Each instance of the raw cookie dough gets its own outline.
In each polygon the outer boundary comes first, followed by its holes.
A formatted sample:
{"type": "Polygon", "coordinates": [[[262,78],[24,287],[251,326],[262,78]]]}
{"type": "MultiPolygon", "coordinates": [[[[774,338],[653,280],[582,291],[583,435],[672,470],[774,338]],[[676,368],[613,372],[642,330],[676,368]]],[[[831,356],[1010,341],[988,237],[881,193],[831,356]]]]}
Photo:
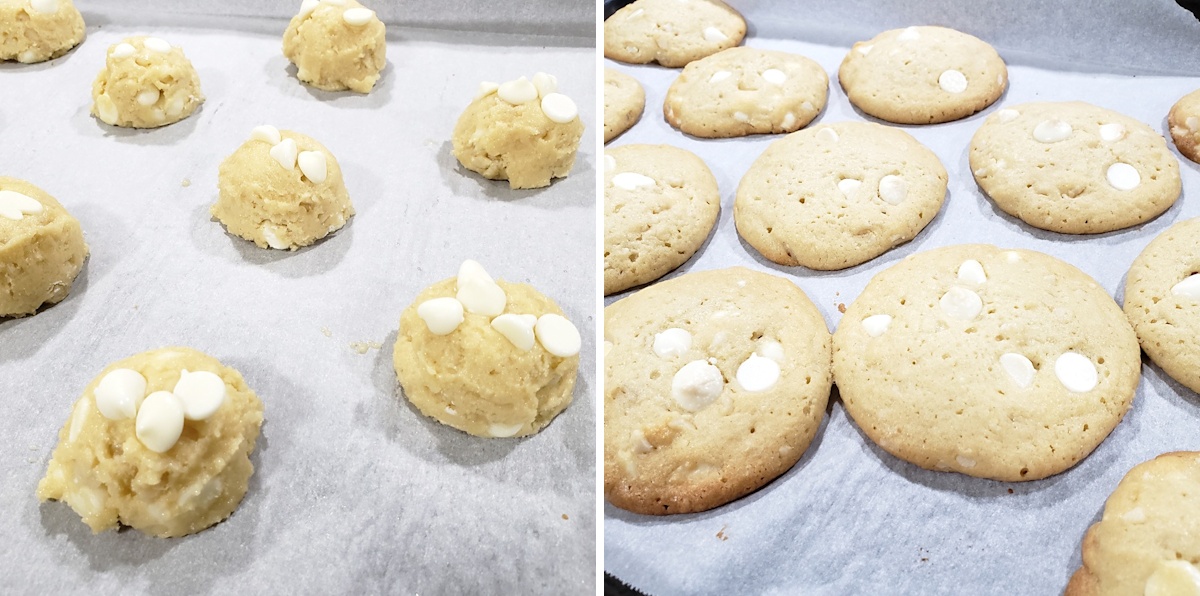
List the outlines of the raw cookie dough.
{"type": "Polygon", "coordinates": [[[180,48],[172,46],[163,39],[152,37],[130,37],[108,49],[105,65],[93,83],[91,114],[109,125],[136,128],[154,128],[174,123],[189,117],[204,100],[197,72],[180,48]]]}
{"type": "Polygon", "coordinates": [[[79,44],[85,36],[85,24],[81,14],[71,0],[0,0],[0,61],[15,60],[22,63],[37,63],[61,56],[79,44]]]}
{"type": "Polygon", "coordinates": [[[1035,227],[1062,233],[1085,234],[1108,232],[1133,226],[1152,219],[1168,209],[1180,195],[1181,183],[1178,162],[1167,147],[1165,139],[1148,126],[1132,118],[1082,102],[1035,102],[1004,108],[987,117],[970,142],[969,163],[979,186],[1001,209],[1035,227]]]}
{"type": "Polygon", "coordinates": [[[26,181],[0,176],[0,317],[19,317],[35,314],[43,304],[55,304],[66,298],[89,253],[80,224],[60,203],[47,193],[26,181]]]}
{"type": "Polygon", "coordinates": [[[309,245],[340,229],[355,213],[336,158],[319,142],[302,134],[265,125],[254,128],[251,138],[221,163],[219,170],[219,197],[211,212],[232,234],[253,242],[261,248],[296,250],[309,245]]]}
{"type": "Polygon", "coordinates": [[[1142,367],[1136,337],[1118,306],[1096,282],[1073,266],[1046,255],[1028,250],[1004,250],[988,245],[955,245],[915,254],[876,275],[847,309],[834,336],[833,370],[844,406],[859,428],[886,452],[923,468],[1003,481],[1037,480],[1062,472],[1089,455],[1123,418],[1132,403],[1142,367]]]}
{"type": "Polygon", "coordinates": [[[828,92],[828,77],[822,67],[813,60],[796,54],[737,46],[689,63],[668,89],[664,105],[664,114],[669,124],[685,133],[703,138],[727,138],[754,134],[787,133],[793,132],[809,124],[825,106],[828,92]]]}
{"type": "Polygon", "coordinates": [[[1072,576],[1065,592],[1066,596],[1128,595],[1144,596],[1180,596],[1200,594],[1200,488],[1200,452],[1175,452],[1161,455],[1130,470],[1107,500],[1101,520],[1090,527],[1082,542],[1082,566],[1072,576]]]}
{"type": "Polygon", "coordinates": [[[746,35],[746,23],[738,12],[720,0],[638,0],[619,9],[604,22],[604,56],[623,62],[641,64],[656,62],[667,67],[682,67],[690,62],[738,45],[746,35]]]}
{"type": "Polygon", "coordinates": [[[512,189],[525,189],[549,186],[553,178],[566,177],[573,166],[584,128],[575,103],[567,96],[557,92],[557,80],[551,75],[537,72],[532,81],[524,77],[501,84],[482,82],[476,97],[459,118],[452,135],[453,154],[464,167],[492,180],[508,180],[512,189]]]}
{"type": "Polygon", "coordinates": [[[624,145],[605,152],[604,217],[604,293],[608,295],[658,279],[686,262],[700,247],[715,224],[720,210],[720,195],[716,180],[704,161],[689,151],[666,145],[624,145]]]}
{"type": "Polygon", "coordinates": [[[351,90],[362,93],[369,93],[380,77],[380,73],[386,65],[385,25],[374,13],[355,0],[304,0],[299,13],[291,19],[283,39],[283,52],[286,58],[297,66],[297,78],[321,90],[332,91],[351,90]]]}
{"type": "Polygon", "coordinates": [[[738,233],[766,258],[781,265],[799,265],[820,270],[836,270],[860,264],[914,238],[938,213],[947,193],[947,173],[935,154],[901,129],[871,123],[843,122],[806,129],[775,141],[752,165],[739,184],[734,207],[734,217],[738,233]]]}
{"type": "Polygon", "coordinates": [[[604,313],[604,498],[617,507],[644,514],[670,514],[703,511],[728,503],[764,486],[793,466],[807,450],[821,423],[831,389],[830,338],[824,319],[801,289],[785,278],[737,267],[687,274],[646,288],[607,307],[604,313]]]}
{"type": "Polygon", "coordinates": [[[1193,162],[1200,163],[1200,89],[1190,93],[1181,98],[1172,108],[1168,116],[1168,126],[1174,142],[1180,153],[1193,162]]]}
{"type": "Polygon", "coordinates": [[[477,262],[465,261],[457,278],[446,279],[424,290],[402,314],[394,354],[394,367],[405,396],[418,410],[444,424],[479,437],[520,437],[538,433],[571,403],[580,361],[581,336],[554,302],[529,285],[493,280],[477,262]]]}
{"type": "Polygon", "coordinates": [[[1142,348],[1158,366],[1174,379],[1194,391],[1200,392],[1200,347],[1195,340],[1200,334],[1200,217],[1176,223],[1150,242],[1134,262],[1126,278],[1124,310],[1138,336],[1142,348]]]}
{"type": "Polygon", "coordinates": [[[41,501],[64,500],[97,533],[124,525],[158,537],[177,537],[196,533],[229,517],[245,495],[253,467],[249,457],[255,446],[263,419],[263,405],[238,372],[207,355],[189,348],[173,347],[140,353],[110,365],[87,386],[59,434],[59,442],[36,494],[41,501]]]}
{"type": "Polygon", "coordinates": [[[1000,97],[1007,85],[1007,71],[1005,63],[990,45],[975,37],[952,29],[933,26],[917,26],[883,32],[868,41],[855,43],[839,67],[839,80],[851,103],[867,114],[891,122],[907,124],[927,124],[948,122],[969,116],[988,107],[1000,97]]]}
{"type": "Polygon", "coordinates": [[[639,120],[643,113],[645,102],[645,92],[640,83],[633,77],[609,68],[604,69],[604,139],[606,143],[630,128],[639,120]]]}

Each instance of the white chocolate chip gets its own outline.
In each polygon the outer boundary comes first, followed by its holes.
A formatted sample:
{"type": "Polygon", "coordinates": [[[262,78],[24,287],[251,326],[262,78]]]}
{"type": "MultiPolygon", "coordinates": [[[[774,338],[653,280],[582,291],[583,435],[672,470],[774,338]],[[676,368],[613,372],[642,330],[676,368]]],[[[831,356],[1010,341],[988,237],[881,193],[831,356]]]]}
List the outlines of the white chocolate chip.
{"type": "Polygon", "coordinates": [[[144,38],[143,44],[145,48],[153,52],[163,54],[170,52],[172,48],[171,44],[161,38],[153,37],[144,38]]]}
{"type": "Polygon", "coordinates": [[[300,17],[306,17],[314,11],[320,4],[320,0],[303,0],[301,7],[298,13],[300,17]]]}
{"type": "Polygon", "coordinates": [[[57,12],[59,7],[58,0],[29,0],[30,8],[35,12],[46,14],[52,14],[57,12]]]}
{"type": "Polygon", "coordinates": [[[375,13],[370,9],[359,7],[346,9],[342,15],[343,21],[350,26],[362,26],[367,24],[375,17],[375,13]]]}
{"type": "Polygon", "coordinates": [[[1055,363],[1055,373],[1060,382],[1071,392],[1082,393],[1088,392],[1095,388],[1098,382],[1098,372],[1090,359],[1076,352],[1067,352],[1058,357],[1055,363]]]}
{"type": "Polygon", "coordinates": [[[328,174],[326,156],[323,151],[306,151],[298,153],[297,158],[297,163],[303,175],[311,181],[318,184],[323,183],[326,179],[328,174]]]}
{"type": "Polygon", "coordinates": [[[111,420],[122,420],[134,418],[137,414],[139,407],[146,395],[147,381],[139,372],[129,369],[115,369],[104,376],[100,381],[93,392],[97,407],[101,414],[111,420]]]}
{"type": "Polygon", "coordinates": [[[970,259],[963,262],[960,266],[957,272],[957,277],[960,282],[977,285],[983,284],[988,280],[982,266],[977,260],[970,259]]]}
{"type": "Polygon", "coordinates": [[[111,57],[118,59],[126,58],[136,54],[136,48],[131,44],[123,42],[114,46],[111,52],[111,57]]]}
{"type": "Polygon", "coordinates": [[[777,69],[772,68],[766,70],[761,73],[762,78],[770,83],[777,85],[783,85],[787,78],[785,73],[777,69]]]}
{"type": "Polygon", "coordinates": [[[782,344],[774,340],[765,340],[761,342],[757,353],[762,356],[773,360],[778,363],[782,364],[785,359],[785,353],[782,344]]]}
{"type": "Polygon", "coordinates": [[[956,461],[961,467],[969,469],[976,466],[976,461],[960,454],[956,456],[956,461]]]}
{"type": "Polygon", "coordinates": [[[1200,594],[1200,570],[1194,565],[1185,560],[1164,560],[1157,564],[1154,571],[1146,581],[1143,592],[1145,596],[1195,596],[1200,594]]]}
{"type": "Polygon", "coordinates": [[[861,185],[861,181],[855,179],[848,178],[840,180],[837,184],[837,187],[846,197],[850,197],[861,185]]]}
{"type": "Polygon", "coordinates": [[[558,83],[557,78],[552,75],[542,72],[537,72],[532,78],[532,82],[537,90],[540,97],[544,97],[557,92],[558,83]]]}
{"type": "Polygon", "coordinates": [[[1006,123],[1016,119],[1020,115],[1017,110],[1005,108],[998,111],[997,114],[997,120],[1001,123],[1006,123]]]}
{"type": "Polygon", "coordinates": [[[269,125],[261,125],[254,128],[251,133],[250,139],[267,142],[273,146],[281,142],[282,139],[281,134],[276,127],[269,125]]]}
{"type": "Polygon", "coordinates": [[[1035,140],[1042,143],[1053,143],[1062,141],[1068,138],[1071,134],[1073,130],[1070,124],[1060,120],[1044,120],[1035,126],[1032,135],[1035,140]]]}
{"type": "Polygon", "coordinates": [[[38,55],[35,51],[31,49],[32,50],[26,50],[22,52],[18,55],[18,62],[27,64],[37,62],[38,60],[38,55]]]}
{"type": "Polygon", "coordinates": [[[603,343],[603,357],[607,357],[611,351],[614,345],[611,341],[605,340],[603,343]]]}
{"type": "Polygon", "coordinates": [[[919,32],[915,26],[911,26],[903,30],[897,37],[898,40],[903,41],[908,41],[915,40],[920,38],[919,32]]]}
{"type": "Polygon", "coordinates": [[[1015,263],[1020,262],[1021,258],[1020,254],[1015,251],[1007,251],[1004,253],[1007,263],[1015,263]]]}
{"type": "Polygon", "coordinates": [[[869,44],[865,45],[857,46],[857,51],[863,56],[867,56],[873,48],[873,44],[869,44]]]}
{"type": "Polygon", "coordinates": [[[1194,116],[1188,116],[1185,121],[1185,126],[1190,130],[1194,132],[1196,131],[1200,131],[1200,117],[1194,116]]]}
{"type": "Polygon", "coordinates": [[[491,325],[517,348],[523,351],[528,351],[532,349],[535,343],[534,328],[538,318],[531,314],[509,314],[501,314],[491,321],[491,325]]]}
{"type": "Polygon", "coordinates": [[[104,122],[110,125],[115,125],[118,121],[119,115],[115,104],[107,93],[103,93],[96,98],[95,104],[99,118],[104,122]]]}
{"type": "Polygon", "coordinates": [[[277,228],[270,226],[262,226],[261,230],[264,240],[270,248],[278,250],[288,249],[290,245],[279,238],[276,232],[277,228]]]}
{"type": "Polygon", "coordinates": [[[569,123],[576,119],[578,112],[576,104],[568,96],[558,93],[551,93],[544,96],[541,101],[541,108],[544,114],[552,121],[558,123],[569,123]]]}
{"type": "Polygon", "coordinates": [[[1122,520],[1128,523],[1143,523],[1147,518],[1147,517],[1143,508],[1139,506],[1129,510],[1120,516],[1122,520]]]}
{"type": "Polygon", "coordinates": [[[617,164],[615,158],[610,155],[606,153],[604,156],[604,162],[605,172],[609,172],[613,169],[615,169],[617,164]]]}
{"type": "Polygon", "coordinates": [[[730,77],[733,74],[729,71],[721,70],[715,73],[711,76],[709,80],[709,84],[715,84],[720,82],[730,77]]]}
{"type": "Polygon", "coordinates": [[[742,389],[749,392],[759,392],[768,390],[776,384],[780,376],[780,366],[775,360],[752,354],[739,366],[736,373],[737,380],[742,389]]]}
{"type": "Polygon", "coordinates": [[[834,129],[828,127],[822,128],[816,132],[816,139],[827,142],[835,143],[839,140],[839,136],[834,129]]]}
{"type": "Polygon", "coordinates": [[[68,442],[74,442],[78,437],[91,411],[91,401],[86,399],[79,399],[76,403],[73,409],[68,439],[68,442]]]}
{"type": "Polygon", "coordinates": [[[298,148],[294,139],[287,138],[272,147],[269,151],[270,156],[282,167],[286,170],[293,170],[296,165],[296,161],[298,154],[298,148]]]}
{"type": "Polygon", "coordinates": [[[455,331],[464,320],[464,307],[460,301],[452,297],[440,297],[427,300],[418,305],[417,314],[425,323],[430,332],[439,336],[447,335],[455,331]]]}
{"type": "Polygon", "coordinates": [[[150,106],[156,103],[161,95],[158,89],[150,89],[140,92],[136,97],[137,103],[143,106],[150,106]]]}
{"type": "Polygon", "coordinates": [[[811,112],[815,111],[815,107],[810,101],[805,101],[801,103],[801,108],[806,112],[811,112]]]}
{"type": "Polygon", "coordinates": [[[184,417],[188,420],[205,420],[214,415],[224,402],[227,389],[224,381],[217,374],[206,371],[190,372],[184,369],[172,393],[183,403],[184,417]]]}
{"type": "Polygon", "coordinates": [[[456,297],[466,310],[472,313],[488,316],[498,316],[503,312],[507,302],[507,296],[501,287],[496,283],[479,279],[470,279],[464,281],[460,275],[457,288],[456,297]]]}
{"type": "Polygon", "coordinates": [[[653,450],[653,446],[646,438],[643,431],[640,429],[636,429],[631,432],[631,444],[635,453],[647,453],[653,450]]]}
{"type": "Polygon", "coordinates": [[[31,197],[15,191],[5,190],[0,190],[0,217],[18,221],[22,220],[26,214],[31,215],[41,214],[44,210],[44,207],[42,203],[31,197]]]}
{"type": "Polygon", "coordinates": [[[499,87],[498,83],[488,81],[484,81],[479,84],[475,99],[480,99],[498,91],[499,87]]]}
{"type": "Polygon", "coordinates": [[[1120,162],[1110,165],[1106,172],[1106,178],[1110,185],[1119,190],[1126,191],[1131,190],[1140,185],[1140,174],[1134,167],[1126,163],[1120,162]]]}
{"type": "Polygon", "coordinates": [[[613,176],[612,180],[612,184],[617,187],[626,190],[634,190],[640,187],[651,187],[656,185],[655,181],[651,178],[641,174],[632,172],[623,172],[613,176]]]}
{"type": "Polygon", "coordinates": [[[745,113],[740,111],[736,111],[733,115],[733,119],[739,122],[745,123],[749,122],[749,116],[745,113]]]}
{"type": "Polygon", "coordinates": [[[681,328],[668,328],[662,332],[655,334],[653,344],[653,351],[661,358],[667,359],[683,355],[691,348],[693,339],[691,334],[687,331],[681,328]]]}
{"type": "Polygon", "coordinates": [[[897,175],[887,175],[880,179],[879,188],[879,195],[882,200],[892,205],[898,205],[904,201],[907,197],[908,188],[905,179],[897,175]]]}
{"type": "Polygon", "coordinates": [[[538,92],[536,87],[528,80],[524,76],[514,81],[510,81],[502,84],[498,87],[497,94],[500,99],[512,105],[518,105],[534,101],[538,99],[538,92]]]}
{"type": "Polygon", "coordinates": [[[581,347],[581,337],[577,328],[563,316],[555,314],[543,314],[536,322],[535,331],[538,342],[549,352],[556,356],[565,358],[577,355],[581,347]]]}
{"type": "Polygon", "coordinates": [[[171,449],[179,439],[184,423],[184,407],[182,401],[171,392],[160,391],[147,395],[136,415],[135,433],[140,442],[150,450],[159,453],[163,453],[171,449]]]}
{"type": "Polygon", "coordinates": [[[1110,142],[1115,141],[1123,137],[1126,131],[1124,126],[1119,123],[1110,123],[1099,126],[1099,134],[1102,140],[1110,142]]]}
{"type": "Polygon", "coordinates": [[[939,76],[938,83],[941,88],[946,92],[956,94],[964,92],[967,88],[968,82],[964,74],[957,70],[950,69],[945,71],[939,76]]]}
{"type": "Polygon", "coordinates": [[[892,321],[892,316],[884,314],[869,316],[862,320],[862,325],[867,334],[871,337],[879,337],[887,331],[892,321]]]}
{"type": "Polygon", "coordinates": [[[1021,354],[1013,353],[1006,353],[1000,356],[999,361],[1002,367],[1005,371],[1020,388],[1028,388],[1032,383],[1036,372],[1032,363],[1028,358],[1021,354]]]}
{"type": "Polygon", "coordinates": [[[166,112],[170,117],[175,117],[181,114],[187,99],[183,94],[177,94],[168,101],[166,108],[166,112]]]}
{"type": "Polygon", "coordinates": [[[524,427],[523,423],[511,425],[506,425],[497,423],[489,424],[489,434],[495,438],[507,438],[515,435],[524,427]]]}
{"type": "Polygon", "coordinates": [[[960,286],[952,286],[941,298],[939,303],[946,315],[952,318],[969,321],[975,318],[982,309],[982,301],[978,294],[971,290],[960,286]]]}
{"type": "Polygon", "coordinates": [[[792,129],[796,125],[796,120],[795,115],[791,112],[787,112],[784,117],[781,123],[781,127],[786,130],[792,129]]]}
{"type": "Polygon", "coordinates": [[[724,33],[715,27],[709,26],[704,29],[703,32],[704,39],[710,42],[717,43],[727,40],[728,38],[724,33]]]}
{"type": "Polygon", "coordinates": [[[718,368],[706,360],[695,360],[684,365],[674,376],[672,382],[672,397],[681,407],[691,412],[696,412],[711,404],[720,396],[724,389],[724,377],[718,368]]]}
{"type": "Polygon", "coordinates": [[[631,13],[626,17],[626,20],[632,20],[641,16],[644,14],[644,10],[639,8],[631,13]]]}
{"type": "Polygon", "coordinates": [[[1171,293],[1177,296],[1181,296],[1192,299],[1200,299],[1200,274],[1192,274],[1180,282],[1174,285],[1171,289],[1171,293]]]}

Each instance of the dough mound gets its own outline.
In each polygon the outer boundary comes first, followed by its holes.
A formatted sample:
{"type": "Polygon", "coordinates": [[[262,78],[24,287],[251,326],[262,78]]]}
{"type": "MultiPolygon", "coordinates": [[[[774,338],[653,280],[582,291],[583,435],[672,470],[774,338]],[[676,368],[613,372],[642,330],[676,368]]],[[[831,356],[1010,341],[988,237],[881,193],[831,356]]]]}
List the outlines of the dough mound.
{"type": "Polygon", "coordinates": [[[331,91],[351,90],[362,93],[369,93],[380,77],[380,73],[386,64],[385,24],[355,0],[305,0],[298,15],[292,18],[283,38],[283,52],[286,58],[297,66],[297,77],[302,81],[322,90],[331,91]]]}
{"type": "Polygon", "coordinates": [[[105,66],[94,81],[92,90],[93,104],[91,114],[109,125],[131,128],[153,128],[168,125],[184,119],[193,114],[204,100],[197,72],[180,48],[171,46],[162,39],[150,37],[131,37],[108,48],[105,66]]]}
{"type": "Polygon", "coordinates": [[[91,382],[75,405],[70,418],[59,433],[59,444],[36,491],[39,500],[64,500],[95,533],[125,525],[159,537],[177,537],[196,533],[229,517],[245,495],[253,467],[248,456],[254,449],[263,419],[263,405],[237,371],[194,349],[175,347],[144,352],[112,364],[91,382]],[[99,412],[94,393],[101,379],[119,367],[139,372],[147,380],[146,393],[173,390],[183,370],[212,372],[225,382],[225,400],[213,415],[204,421],[186,420],[179,441],[164,453],[155,453],[137,439],[134,419],[111,420],[99,412]]]}
{"type": "Polygon", "coordinates": [[[59,57],[78,45],[85,36],[85,25],[82,16],[71,0],[9,0],[0,3],[0,61],[15,60],[22,63],[37,63],[59,57]]]}
{"type": "Polygon", "coordinates": [[[32,184],[15,178],[0,177],[0,317],[19,317],[35,314],[43,304],[55,304],[66,298],[89,253],[80,224],[57,200],[32,184]],[[41,204],[40,208],[20,210],[20,219],[11,219],[13,204],[8,203],[14,198],[9,193],[18,193],[41,204]]]}
{"type": "Polygon", "coordinates": [[[256,137],[245,142],[219,166],[219,197],[211,212],[232,234],[253,242],[261,248],[288,249],[293,250],[310,245],[341,228],[354,212],[337,160],[323,145],[308,136],[288,130],[274,132],[283,142],[276,143],[256,137]],[[297,150],[290,155],[293,164],[307,152],[319,152],[325,155],[324,179],[318,183],[309,177],[299,164],[286,168],[271,154],[277,145],[289,144],[289,139],[297,150]]]}
{"type": "MultiPolygon", "coordinates": [[[[462,323],[448,335],[434,335],[418,314],[418,307],[429,299],[456,296],[456,279],[451,278],[428,287],[402,315],[394,354],[394,366],[405,395],[418,410],[442,423],[479,437],[520,437],[537,433],[569,405],[572,400],[579,363],[578,355],[564,358],[553,355],[537,341],[529,351],[521,350],[491,325],[492,317],[466,312],[462,323]]],[[[496,282],[508,297],[505,313],[562,315],[561,308],[529,285],[501,281],[496,282]]]]}

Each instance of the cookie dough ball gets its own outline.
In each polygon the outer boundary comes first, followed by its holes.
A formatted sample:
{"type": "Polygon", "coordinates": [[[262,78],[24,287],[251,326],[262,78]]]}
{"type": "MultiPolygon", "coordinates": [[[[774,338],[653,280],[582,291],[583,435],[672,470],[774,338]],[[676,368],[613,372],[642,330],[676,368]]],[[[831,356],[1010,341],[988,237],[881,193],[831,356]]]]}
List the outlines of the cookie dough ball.
{"type": "Polygon", "coordinates": [[[638,0],[621,8],[604,21],[604,57],[623,62],[641,64],[656,62],[667,67],[683,67],[690,62],[738,45],[746,35],[746,22],[738,12],[720,0],[638,0]]]}
{"type": "Polygon", "coordinates": [[[1200,89],[1184,96],[1172,108],[1168,116],[1168,124],[1171,134],[1176,146],[1183,155],[1194,162],[1200,163],[1200,89]]]}
{"type": "Polygon", "coordinates": [[[645,105],[645,92],[640,83],[633,77],[612,69],[604,68],[604,138],[606,143],[632,127],[641,118],[645,105]]]}
{"type": "Polygon", "coordinates": [[[1082,565],[1072,576],[1065,592],[1066,596],[1120,595],[1175,596],[1200,594],[1200,516],[1195,512],[1200,511],[1200,452],[1175,452],[1161,455],[1130,470],[1107,500],[1101,520],[1088,530],[1082,543],[1082,565]]]}
{"type": "Polygon", "coordinates": [[[105,68],[101,70],[93,84],[91,113],[109,125],[134,128],[153,128],[175,123],[191,115],[203,101],[198,74],[181,49],[157,37],[130,37],[108,49],[105,68]]]}
{"type": "Polygon", "coordinates": [[[418,410],[440,422],[479,437],[516,437],[536,434],[571,403],[579,364],[580,334],[555,303],[528,285],[493,280],[478,262],[465,261],[457,276],[427,287],[402,314],[394,355],[394,366],[405,395],[418,410]]]}
{"type": "Polygon", "coordinates": [[[0,177],[0,317],[20,317],[34,314],[44,304],[55,304],[66,298],[89,253],[80,224],[57,200],[32,184],[15,178],[0,177]]]}
{"type": "Polygon", "coordinates": [[[380,73],[386,65],[385,25],[372,10],[366,8],[355,0],[304,0],[300,11],[290,22],[283,39],[283,52],[286,58],[297,66],[297,78],[321,90],[332,91],[351,90],[362,93],[369,93],[380,77],[380,73]]]}
{"type": "Polygon", "coordinates": [[[59,442],[37,491],[39,500],[64,500],[96,533],[126,525],[157,537],[176,537],[196,533],[229,517],[244,497],[253,468],[250,458],[263,420],[263,405],[238,372],[207,355],[189,348],[176,347],[144,352],[110,365],[88,385],[59,434],[59,442]]]}
{"type": "Polygon", "coordinates": [[[309,245],[342,228],[354,212],[337,160],[322,144],[305,135],[265,125],[254,128],[249,140],[222,162],[219,168],[219,197],[211,212],[232,234],[253,242],[261,248],[296,250],[309,245]]]}
{"type": "Polygon", "coordinates": [[[37,63],[61,56],[79,44],[85,36],[85,26],[82,16],[71,0],[7,0],[0,3],[0,61],[16,60],[22,63],[37,63]]]}
{"type": "Polygon", "coordinates": [[[452,136],[453,154],[464,167],[492,180],[508,180],[512,189],[525,189],[549,186],[553,178],[566,177],[572,168],[584,128],[575,103],[565,95],[558,93],[556,77],[538,72],[531,81],[524,77],[500,85],[484,82],[474,100],[459,118],[452,136]]]}

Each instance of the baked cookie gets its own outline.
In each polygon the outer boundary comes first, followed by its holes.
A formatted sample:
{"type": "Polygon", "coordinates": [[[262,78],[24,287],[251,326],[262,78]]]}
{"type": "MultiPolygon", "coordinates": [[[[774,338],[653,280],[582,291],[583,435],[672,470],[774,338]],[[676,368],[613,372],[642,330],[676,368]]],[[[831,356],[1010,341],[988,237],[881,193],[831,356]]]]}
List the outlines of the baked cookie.
{"type": "Polygon", "coordinates": [[[1180,153],[1192,161],[1200,163],[1200,89],[1190,93],[1181,98],[1172,108],[1168,116],[1168,126],[1174,142],[1180,153]]]}
{"type": "Polygon", "coordinates": [[[63,500],[97,533],[124,525],[158,537],[176,537],[196,533],[229,517],[243,499],[254,468],[249,457],[255,446],[263,419],[263,405],[238,372],[207,355],[189,348],[174,347],[141,353],[110,365],[88,385],[59,434],[59,443],[36,493],[40,500],[63,500]]]}
{"type": "Polygon", "coordinates": [[[79,44],[85,36],[85,24],[81,14],[71,0],[7,0],[0,3],[0,61],[17,61],[23,63],[37,63],[61,56],[79,44]]]}
{"type": "Polygon", "coordinates": [[[1092,452],[1121,420],[1132,403],[1142,367],[1136,337],[1119,308],[1098,284],[1073,266],[1043,254],[1025,250],[1004,250],[988,245],[956,245],[916,254],[877,274],[845,312],[834,336],[833,370],[845,408],[865,434],[888,453],[924,468],[1004,481],[1026,481],[1044,478],[1068,469],[1092,452]]]}
{"type": "Polygon", "coordinates": [[[528,189],[548,186],[554,178],[565,178],[572,169],[584,128],[575,103],[567,96],[557,92],[557,79],[551,75],[539,72],[530,80],[524,77],[501,84],[482,82],[478,93],[457,121],[452,138],[453,154],[464,167],[492,180],[508,180],[512,189],[528,189]]]}
{"type": "Polygon", "coordinates": [[[738,12],[720,0],[637,0],[618,10],[604,22],[604,56],[623,62],[641,64],[656,62],[667,67],[682,67],[690,62],[738,45],[746,34],[746,23],[738,12]]]}
{"type": "Polygon", "coordinates": [[[60,203],[41,189],[23,180],[0,176],[0,317],[21,317],[34,314],[43,304],[56,304],[66,298],[89,253],[79,221],[68,213],[60,203]]]}
{"type": "Polygon", "coordinates": [[[971,139],[969,160],[976,182],[999,208],[1035,227],[1061,233],[1080,234],[1104,233],[1133,226],[1157,217],[1174,203],[1182,191],[1178,163],[1161,135],[1135,119],[1082,102],[1036,102],[1007,107],[989,116],[971,139]]]}
{"type": "Polygon", "coordinates": [[[264,124],[252,130],[251,137],[221,163],[219,170],[219,197],[210,211],[232,234],[253,242],[259,247],[293,251],[312,244],[343,227],[354,212],[337,160],[322,144],[305,135],[264,124]]]}
{"type": "Polygon", "coordinates": [[[1066,596],[1121,595],[1180,596],[1200,594],[1200,499],[1200,452],[1175,452],[1162,455],[1134,467],[1122,480],[1107,500],[1101,521],[1091,526],[1082,542],[1082,566],[1073,574],[1065,591],[1066,596]]]}
{"type": "Polygon", "coordinates": [[[361,93],[369,93],[378,80],[386,62],[385,26],[375,13],[355,0],[304,0],[298,14],[291,19],[283,37],[283,55],[297,66],[297,79],[317,88],[328,91],[352,90],[361,93]]]}
{"type": "Polygon", "coordinates": [[[666,145],[626,145],[605,151],[604,276],[605,296],[660,278],[685,262],[700,248],[715,224],[720,210],[720,195],[715,178],[703,160],[689,151],[666,145]]]}
{"type": "Polygon", "coordinates": [[[801,289],[785,278],[737,267],[728,269],[691,273],[651,286],[607,307],[604,313],[604,488],[606,500],[618,507],[646,515],[697,512],[717,507],[757,490],[791,468],[807,450],[821,422],[831,389],[830,338],[823,318],[801,289]]]}
{"type": "Polygon", "coordinates": [[[969,116],[988,107],[1000,97],[1007,87],[1007,71],[1005,63],[990,45],[973,36],[948,28],[932,26],[917,26],[883,32],[868,41],[855,43],[839,67],[839,80],[851,103],[866,114],[891,122],[906,124],[927,124],[948,122],[969,116]]]}
{"type": "Polygon", "coordinates": [[[633,77],[609,68],[604,69],[604,139],[606,143],[630,128],[639,120],[644,110],[645,102],[645,93],[640,83],[633,77]]]}
{"type": "Polygon", "coordinates": [[[903,130],[872,123],[844,122],[812,128],[789,135],[772,143],[747,171],[738,186],[733,215],[739,235],[768,259],[782,265],[799,265],[820,270],[836,270],[860,264],[912,239],[935,217],[942,205],[947,191],[947,173],[935,154],[903,130]]]}
{"type": "Polygon", "coordinates": [[[813,60],[794,54],[738,46],[689,63],[668,89],[664,105],[664,115],[671,125],[690,135],[708,138],[723,138],[760,134],[792,132],[804,127],[815,118],[825,106],[828,92],[828,78],[822,67],[813,60]]]}
{"type": "Polygon", "coordinates": [[[571,403],[579,365],[580,333],[553,301],[528,285],[493,280],[477,261],[465,261],[456,277],[431,285],[403,312],[394,352],[394,366],[405,396],[418,410],[444,424],[479,437],[518,437],[536,434],[571,403]]]}

